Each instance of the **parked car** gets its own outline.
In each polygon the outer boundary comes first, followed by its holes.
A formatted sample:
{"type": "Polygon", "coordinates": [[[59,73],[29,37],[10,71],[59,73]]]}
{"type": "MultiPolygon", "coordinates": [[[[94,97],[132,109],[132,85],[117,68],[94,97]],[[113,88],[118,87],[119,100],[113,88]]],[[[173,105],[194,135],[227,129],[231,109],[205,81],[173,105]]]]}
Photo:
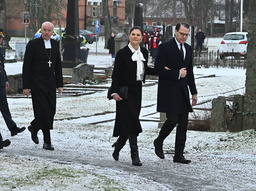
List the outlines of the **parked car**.
{"type": "Polygon", "coordinates": [[[247,37],[248,33],[246,32],[230,32],[225,34],[221,42],[219,49],[219,53],[220,59],[225,59],[225,57],[232,56],[239,60],[240,57],[244,57],[246,60],[248,42],[248,38],[247,37]]]}
{"type": "Polygon", "coordinates": [[[155,30],[159,31],[160,34],[163,35],[163,26],[154,26],[154,30],[157,31],[155,30]]]}
{"type": "Polygon", "coordinates": [[[155,32],[154,26],[150,25],[144,25],[143,28],[144,32],[146,30],[147,31],[151,34],[155,32]]]}
{"type": "MultiPolygon", "coordinates": [[[[55,29],[53,32],[53,36],[52,34],[51,38],[56,40],[60,40],[60,36],[56,31],[55,29]]],[[[41,37],[41,28],[35,33],[34,38],[38,38],[41,37]]]]}
{"type": "Polygon", "coordinates": [[[95,33],[91,31],[82,29],[79,30],[80,34],[80,35],[85,37],[87,42],[90,44],[93,44],[91,43],[96,42],[96,39],[98,42],[98,39],[95,33]]]}

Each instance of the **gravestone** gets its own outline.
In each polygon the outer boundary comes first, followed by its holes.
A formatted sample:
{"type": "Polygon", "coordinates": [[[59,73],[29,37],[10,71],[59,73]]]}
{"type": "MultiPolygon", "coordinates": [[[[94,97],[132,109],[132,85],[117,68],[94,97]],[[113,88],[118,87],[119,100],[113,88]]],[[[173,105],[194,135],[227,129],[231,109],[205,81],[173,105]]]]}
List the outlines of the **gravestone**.
{"type": "Polygon", "coordinates": [[[219,96],[219,97],[212,100],[212,108],[210,124],[210,131],[215,132],[223,132],[227,131],[226,113],[226,101],[225,97],[221,96],[219,96]]]}

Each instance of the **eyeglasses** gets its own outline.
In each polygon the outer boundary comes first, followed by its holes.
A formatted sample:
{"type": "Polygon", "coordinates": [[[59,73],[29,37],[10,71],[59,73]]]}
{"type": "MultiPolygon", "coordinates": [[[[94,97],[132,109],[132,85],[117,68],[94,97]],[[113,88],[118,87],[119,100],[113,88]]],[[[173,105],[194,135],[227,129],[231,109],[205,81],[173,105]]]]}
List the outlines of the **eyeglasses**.
{"type": "Polygon", "coordinates": [[[191,34],[185,34],[178,31],[177,31],[181,36],[187,37],[191,34]]]}

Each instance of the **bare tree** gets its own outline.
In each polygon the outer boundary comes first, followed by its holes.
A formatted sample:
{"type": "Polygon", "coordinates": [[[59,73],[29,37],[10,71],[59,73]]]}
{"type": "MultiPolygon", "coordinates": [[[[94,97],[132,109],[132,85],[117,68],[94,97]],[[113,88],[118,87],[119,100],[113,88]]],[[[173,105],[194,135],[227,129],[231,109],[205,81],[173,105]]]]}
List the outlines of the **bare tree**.
{"type": "Polygon", "coordinates": [[[28,11],[29,12],[31,17],[31,21],[29,26],[32,34],[34,34],[38,28],[40,28],[42,23],[45,21],[52,21],[54,20],[58,22],[59,23],[53,23],[56,25],[61,25],[61,23],[63,15],[62,16],[61,11],[67,4],[67,0],[26,0],[25,3],[26,11],[28,11]]]}
{"type": "Polygon", "coordinates": [[[244,116],[243,125],[243,129],[250,129],[255,128],[256,131],[256,86],[255,88],[256,80],[256,56],[255,52],[256,46],[256,12],[255,13],[256,5],[256,1],[252,0],[250,0],[249,12],[248,17],[249,17],[248,28],[249,37],[248,50],[248,54],[246,62],[246,80],[245,89],[244,110],[244,114],[247,114],[244,116]]]}
{"type": "Polygon", "coordinates": [[[186,19],[186,23],[187,22],[191,25],[195,26],[199,26],[203,28],[203,30],[205,30],[207,26],[207,22],[213,18],[212,14],[210,13],[215,11],[212,9],[214,2],[214,0],[166,0],[160,0],[156,2],[153,0],[151,0],[147,2],[146,6],[144,6],[144,12],[147,18],[148,17],[154,17],[159,19],[160,22],[162,18],[172,18],[173,22],[173,24],[177,24],[178,19],[186,19]]]}
{"type": "Polygon", "coordinates": [[[104,25],[104,31],[105,43],[105,47],[103,48],[107,48],[107,42],[111,32],[111,26],[110,17],[108,4],[108,0],[102,0],[103,9],[104,25]]]}
{"type": "Polygon", "coordinates": [[[203,27],[204,32],[207,26],[207,22],[213,19],[212,12],[215,10],[213,9],[212,9],[214,4],[214,0],[181,0],[184,6],[185,13],[187,21],[190,25],[203,27]]]}

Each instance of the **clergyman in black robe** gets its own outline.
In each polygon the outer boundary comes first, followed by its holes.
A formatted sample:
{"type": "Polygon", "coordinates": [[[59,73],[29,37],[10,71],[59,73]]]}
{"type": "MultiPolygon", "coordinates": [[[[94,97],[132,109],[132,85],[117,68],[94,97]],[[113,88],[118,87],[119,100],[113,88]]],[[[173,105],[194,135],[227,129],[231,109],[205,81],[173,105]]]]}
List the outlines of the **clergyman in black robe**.
{"type": "Polygon", "coordinates": [[[31,133],[31,137],[35,144],[39,143],[37,132],[41,129],[44,137],[44,141],[43,148],[47,150],[55,150],[51,143],[50,129],[53,129],[53,123],[54,117],[56,110],[56,88],[58,89],[58,93],[61,94],[63,90],[63,81],[61,59],[59,49],[59,42],[51,38],[53,33],[54,25],[50,22],[47,21],[42,24],[41,33],[41,37],[33,40],[29,41],[26,47],[23,66],[23,93],[29,97],[30,92],[32,97],[32,102],[34,114],[34,120],[32,120],[31,124],[28,128],[31,133]]]}

